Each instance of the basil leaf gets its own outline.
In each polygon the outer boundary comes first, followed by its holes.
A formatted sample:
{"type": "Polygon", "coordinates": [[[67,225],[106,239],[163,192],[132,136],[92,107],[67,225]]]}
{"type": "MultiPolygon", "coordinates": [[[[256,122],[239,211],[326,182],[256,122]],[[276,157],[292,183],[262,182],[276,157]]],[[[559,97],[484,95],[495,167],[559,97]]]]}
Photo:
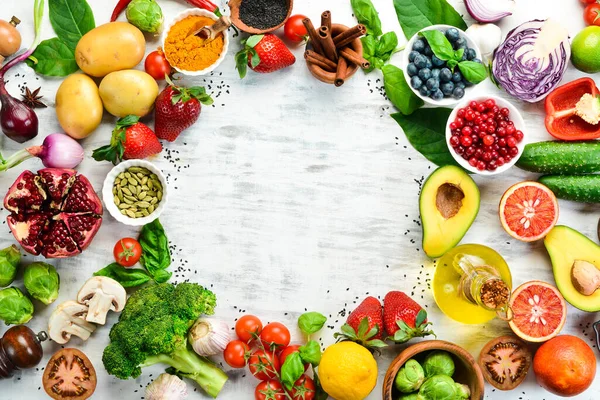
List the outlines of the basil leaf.
{"type": "Polygon", "coordinates": [[[419,35],[423,36],[427,41],[431,49],[435,56],[445,61],[452,60],[455,56],[455,52],[451,44],[444,34],[440,31],[436,30],[420,31],[419,35]]]}
{"type": "Polygon", "coordinates": [[[315,340],[310,340],[304,345],[299,348],[299,354],[301,359],[303,363],[310,363],[314,367],[320,364],[321,356],[321,350],[319,344],[315,340]]]}
{"type": "Polygon", "coordinates": [[[450,153],[446,141],[445,133],[446,123],[452,110],[445,108],[424,108],[416,111],[412,114],[407,116],[400,113],[396,113],[391,115],[402,128],[411,145],[427,159],[439,166],[450,165],[454,165],[459,166],[450,153]]]}
{"type": "Polygon", "coordinates": [[[281,368],[281,383],[290,391],[293,387],[295,382],[301,377],[304,372],[304,366],[300,357],[299,353],[295,352],[287,356],[283,365],[281,368]]]}
{"type": "Polygon", "coordinates": [[[392,31],[387,33],[380,37],[376,47],[375,55],[383,61],[388,61],[398,45],[398,40],[397,36],[395,32],[392,31]]]}
{"type": "Polygon", "coordinates": [[[137,269],[127,269],[116,263],[112,263],[106,267],[94,273],[94,276],[105,276],[113,279],[120,283],[125,288],[135,287],[148,282],[151,278],[145,270],[137,269]]]}
{"type": "Polygon", "coordinates": [[[85,0],[49,0],[49,17],[53,28],[59,39],[61,39],[68,47],[74,51],[80,38],[95,27],[94,16],[90,7],[85,0]]]}
{"type": "Polygon", "coordinates": [[[328,319],[325,316],[317,312],[308,312],[301,315],[298,320],[298,325],[300,329],[304,334],[309,335],[314,333],[320,330],[328,319]]]}
{"type": "Polygon", "coordinates": [[[458,61],[452,59],[447,61],[447,67],[453,72],[454,72],[454,68],[458,65],[458,61]]]}
{"type": "Polygon", "coordinates": [[[398,20],[406,38],[410,38],[422,29],[432,25],[441,24],[451,25],[460,29],[464,30],[468,27],[465,22],[458,12],[445,0],[393,0],[394,5],[398,20]]]}
{"type": "Polygon", "coordinates": [[[367,70],[364,70],[365,73],[369,73],[375,69],[375,64],[374,62],[375,54],[378,42],[377,38],[371,35],[367,35],[360,38],[363,45],[363,57],[369,61],[371,65],[367,70]]]}
{"type": "Polygon", "coordinates": [[[487,70],[483,64],[477,62],[471,61],[463,61],[458,63],[459,69],[467,81],[476,84],[481,82],[487,78],[487,70]]]}
{"type": "Polygon", "coordinates": [[[153,276],[154,281],[157,283],[164,283],[169,281],[172,275],[172,272],[164,270],[158,270],[153,276]]]}
{"type": "Polygon", "coordinates": [[[367,28],[367,32],[372,35],[378,36],[382,35],[381,22],[378,13],[373,4],[370,0],[351,0],[352,9],[359,23],[363,24],[367,28]]]}
{"type": "Polygon", "coordinates": [[[382,69],[384,80],[384,86],[387,96],[394,105],[402,114],[409,115],[419,108],[424,105],[423,100],[416,96],[407,83],[404,74],[402,70],[392,65],[385,65],[382,69]]]}
{"type": "Polygon", "coordinates": [[[142,254],[139,262],[144,266],[153,278],[163,280],[165,277],[164,273],[158,272],[165,269],[171,264],[171,256],[167,238],[163,227],[158,218],[152,222],[144,225],[140,233],[139,241],[142,248],[142,254]]]}
{"type": "Polygon", "coordinates": [[[75,59],[74,51],[70,48],[58,38],[53,38],[41,42],[30,57],[25,61],[35,72],[41,75],[63,77],[71,74],[79,70],[78,66],[75,59]]]}

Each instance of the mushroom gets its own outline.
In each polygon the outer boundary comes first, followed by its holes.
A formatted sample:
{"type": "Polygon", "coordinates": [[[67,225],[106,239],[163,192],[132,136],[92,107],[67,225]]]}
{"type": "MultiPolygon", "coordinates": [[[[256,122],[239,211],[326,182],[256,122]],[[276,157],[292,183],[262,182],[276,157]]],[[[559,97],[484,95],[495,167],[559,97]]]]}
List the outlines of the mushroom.
{"type": "Polygon", "coordinates": [[[48,326],[49,337],[57,343],[64,344],[68,342],[73,334],[85,341],[89,338],[92,332],[96,329],[95,325],[86,322],[85,317],[88,312],[88,307],[71,300],[69,300],[59,305],[53,312],[50,317],[48,326]]]}
{"type": "Polygon", "coordinates": [[[586,296],[591,296],[596,290],[600,288],[600,270],[593,264],[589,262],[581,260],[575,260],[571,272],[571,279],[573,285],[577,291],[586,296]]]}
{"type": "Polygon", "coordinates": [[[119,284],[116,280],[102,276],[96,276],[89,279],[81,288],[78,293],[77,300],[80,303],[89,306],[89,310],[85,319],[89,322],[104,325],[106,321],[106,316],[109,310],[121,312],[126,302],[126,292],[123,286],[119,284]]]}

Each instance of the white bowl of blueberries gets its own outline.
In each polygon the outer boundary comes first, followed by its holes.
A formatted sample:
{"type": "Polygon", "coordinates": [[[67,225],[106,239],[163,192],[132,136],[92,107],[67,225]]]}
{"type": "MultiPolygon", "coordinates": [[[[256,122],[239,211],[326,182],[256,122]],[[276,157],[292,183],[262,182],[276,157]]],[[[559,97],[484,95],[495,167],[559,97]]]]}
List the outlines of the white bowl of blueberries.
{"type": "Polygon", "coordinates": [[[463,31],[452,26],[439,24],[425,28],[411,38],[407,44],[403,56],[403,71],[407,82],[413,92],[427,104],[438,106],[454,106],[473,89],[475,84],[466,79],[459,67],[449,68],[448,62],[435,56],[426,38],[421,33],[425,31],[437,30],[443,33],[455,52],[463,49],[461,60],[481,63],[481,53],[473,40],[463,31]]]}

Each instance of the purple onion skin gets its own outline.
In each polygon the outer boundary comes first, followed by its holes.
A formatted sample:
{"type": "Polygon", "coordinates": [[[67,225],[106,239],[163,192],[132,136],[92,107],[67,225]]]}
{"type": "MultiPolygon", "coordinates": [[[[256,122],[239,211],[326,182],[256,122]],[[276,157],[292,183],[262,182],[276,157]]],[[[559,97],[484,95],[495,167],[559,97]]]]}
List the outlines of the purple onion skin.
{"type": "Polygon", "coordinates": [[[36,137],[38,133],[38,127],[39,123],[36,113],[29,107],[21,101],[12,97],[1,85],[0,88],[0,102],[2,105],[0,112],[0,127],[5,135],[16,142],[23,143],[36,137]]]}
{"type": "Polygon", "coordinates": [[[467,10],[471,17],[480,23],[493,23],[498,21],[513,14],[509,11],[492,12],[485,9],[487,0],[465,0],[465,5],[467,10]]]}
{"type": "Polygon", "coordinates": [[[64,168],[69,169],[74,168],[80,164],[84,157],[84,150],[78,142],[65,134],[59,133],[55,133],[47,136],[41,146],[34,146],[27,149],[30,154],[40,158],[45,166],[51,168],[64,168]]]}

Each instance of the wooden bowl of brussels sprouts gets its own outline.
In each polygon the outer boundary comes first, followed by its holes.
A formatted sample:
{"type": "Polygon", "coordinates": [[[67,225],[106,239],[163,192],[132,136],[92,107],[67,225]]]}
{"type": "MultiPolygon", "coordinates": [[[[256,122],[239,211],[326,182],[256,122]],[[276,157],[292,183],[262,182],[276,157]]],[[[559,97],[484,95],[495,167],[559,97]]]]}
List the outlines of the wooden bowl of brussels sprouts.
{"type": "Polygon", "coordinates": [[[410,346],[401,352],[393,361],[387,371],[383,386],[383,400],[410,400],[417,399],[417,393],[421,399],[433,399],[445,396],[449,398],[476,400],[484,400],[484,379],[481,371],[476,361],[469,352],[459,346],[449,342],[437,340],[429,340],[410,346]]]}

